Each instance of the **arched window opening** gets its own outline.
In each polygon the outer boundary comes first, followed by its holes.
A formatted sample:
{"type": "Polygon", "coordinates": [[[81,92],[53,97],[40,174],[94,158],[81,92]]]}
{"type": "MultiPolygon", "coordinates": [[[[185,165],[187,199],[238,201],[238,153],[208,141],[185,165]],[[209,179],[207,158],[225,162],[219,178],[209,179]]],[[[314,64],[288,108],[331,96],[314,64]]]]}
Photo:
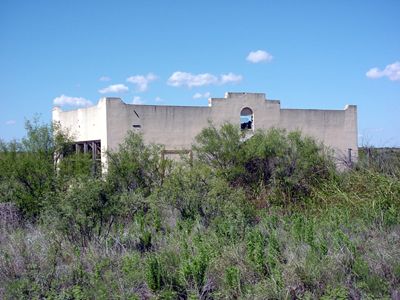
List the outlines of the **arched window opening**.
{"type": "Polygon", "coordinates": [[[254,116],[253,112],[250,108],[246,107],[241,110],[240,117],[241,130],[254,130],[254,116]]]}

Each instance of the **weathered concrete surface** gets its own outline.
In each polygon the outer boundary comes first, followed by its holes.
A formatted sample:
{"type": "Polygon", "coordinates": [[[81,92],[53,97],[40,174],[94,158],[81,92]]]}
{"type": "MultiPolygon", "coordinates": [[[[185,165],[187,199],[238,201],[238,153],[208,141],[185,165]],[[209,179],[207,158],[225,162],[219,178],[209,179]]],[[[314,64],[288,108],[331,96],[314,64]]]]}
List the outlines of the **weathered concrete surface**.
{"type": "Polygon", "coordinates": [[[125,104],[120,98],[102,98],[97,105],[87,108],[64,112],[58,108],[53,108],[53,121],[60,122],[61,126],[70,130],[76,141],[101,140],[102,150],[102,162],[106,164],[106,157],[103,151],[116,149],[123,140],[128,130],[132,130],[143,133],[145,143],[156,143],[163,144],[167,150],[190,149],[195,137],[211,120],[216,126],[228,122],[240,126],[240,114],[243,108],[248,107],[253,111],[253,129],[267,129],[273,127],[283,128],[289,131],[300,130],[306,135],[312,136],[334,150],[338,159],[346,158],[348,154],[348,149],[352,149],[353,160],[357,158],[357,108],[353,105],[348,105],[342,110],[281,109],[279,100],[265,100],[265,94],[259,93],[227,93],[224,98],[210,98],[208,107],[141,105],[125,104]]]}
{"type": "MultiPolygon", "coordinates": [[[[60,108],[54,106],[52,116],[53,122],[59,122],[62,128],[69,131],[72,134],[75,141],[82,141],[101,140],[102,150],[108,149],[107,130],[107,105],[111,98],[101,98],[97,105],[91,107],[78,109],[76,110],[63,112],[60,108]]],[[[106,164],[106,157],[103,150],[101,159],[102,164],[106,164]]]]}

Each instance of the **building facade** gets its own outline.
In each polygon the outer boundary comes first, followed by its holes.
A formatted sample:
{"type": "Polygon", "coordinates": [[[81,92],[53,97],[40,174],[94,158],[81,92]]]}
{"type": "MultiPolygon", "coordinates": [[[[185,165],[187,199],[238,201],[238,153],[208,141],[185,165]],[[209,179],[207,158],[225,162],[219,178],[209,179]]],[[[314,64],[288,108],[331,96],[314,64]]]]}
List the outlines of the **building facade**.
{"type": "Polygon", "coordinates": [[[53,110],[53,122],[57,122],[71,133],[82,151],[92,151],[94,157],[101,157],[101,162],[106,165],[107,161],[105,151],[117,149],[129,130],[142,133],[146,143],[164,144],[166,150],[189,150],[197,134],[211,122],[217,126],[227,122],[234,124],[250,133],[256,129],[282,128],[288,131],[299,130],[304,134],[312,137],[334,150],[336,158],[347,160],[356,159],[358,154],[357,135],[357,107],[353,105],[348,105],[342,110],[290,109],[281,109],[279,100],[267,100],[264,93],[226,93],[224,98],[210,98],[208,107],[145,105],[127,104],[118,98],[102,98],[95,106],[69,111],[63,111],[56,106],[53,110]]]}

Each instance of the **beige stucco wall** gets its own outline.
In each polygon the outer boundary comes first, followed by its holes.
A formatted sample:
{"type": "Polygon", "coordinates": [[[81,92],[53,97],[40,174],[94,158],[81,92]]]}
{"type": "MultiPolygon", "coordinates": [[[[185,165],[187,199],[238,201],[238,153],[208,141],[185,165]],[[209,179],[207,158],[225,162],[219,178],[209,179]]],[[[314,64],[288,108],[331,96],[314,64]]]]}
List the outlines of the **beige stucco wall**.
{"type": "Polygon", "coordinates": [[[243,108],[247,107],[251,108],[254,114],[254,123],[255,129],[264,129],[279,126],[280,102],[275,100],[265,100],[265,94],[259,93],[226,93],[225,98],[214,98],[209,102],[211,103],[212,117],[213,122],[218,125],[224,122],[228,122],[239,125],[240,123],[240,113],[243,108]]]}
{"type": "MultiPolygon", "coordinates": [[[[210,98],[208,107],[141,105],[126,104],[118,98],[102,98],[96,106],[87,108],[64,112],[57,108],[53,109],[53,120],[60,122],[62,126],[70,129],[77,141],[100,139],[104,150],[115,150],[123,140],[128,130],[132,130],[143,133],[145,143],[156,143],[163,144],[167,150],[184,149],[190,149],[196,135],[211,121],[216,125],[220,125],[227,121],[240,127],[240,112],[245,107],[251,108],[254,114],[254,129],[267,129],[273,127],[285,128],[289,131],[300,130],[305,134],[313,137],[335,150],[336,155],[339,159],[346,155],[351,147],[353,156],[357,158],[357,111],[356,106],[351,105],[342,110],[281,109],[279,100],[265,100],[265,94],[259,93],[227,93],[224,98],[210,98]],[[135,129],[134,125],[141,125],[135,129]]],[[[105,162],[105,155],[101,161],[105,162]]]]}
{"type": "Polygon", "coordinates": [[[344,110],[318,110],[282,109],[280,113],[280,120],[279,127],[287,129],[288,131],[299,130],[304,134],[311,136],[320,141],[335,151],[336,158],[341,159],[347,158],[348,153],[348,149],[352,149],[352,155],[356,159],[358,155],[357,134],[357,108],[353,105],[347,105],[344,110]]]}
{"type": "Polygon", "coordinates": [[[132,130],[142,133],[146,143],[156,143],[165,145],[167,149],[189,149],[194,137],[207,125],[207,120],[211,117],[210,113],[211,111],[209,107],[194,107],[172,106],[146,105],[132,105],[123,103],[121,100],[112,100],[107,102],[108,149],[115,149],[125,136],[128,130],[132,130]],[[133,128],[133,125],[141,125],[140,129],[133,128]]]}
{"type": "Polygon", "coordinates": [[[107,136],[107,112],[106,108],[107,104],[110,100],[110,98],[101,98],[97,105],[91,107],[78,109],[71,111],[63,111],[57,107],[53,108],[52,116],[53,122],[59,122],[62,128],[70,133],[75,141],[84,141],[99,140],[101,141],[102,153],[101,158],[102,164],[106,165],[106,158],[105,151],[107,148],[108,143],[107,136]]]}

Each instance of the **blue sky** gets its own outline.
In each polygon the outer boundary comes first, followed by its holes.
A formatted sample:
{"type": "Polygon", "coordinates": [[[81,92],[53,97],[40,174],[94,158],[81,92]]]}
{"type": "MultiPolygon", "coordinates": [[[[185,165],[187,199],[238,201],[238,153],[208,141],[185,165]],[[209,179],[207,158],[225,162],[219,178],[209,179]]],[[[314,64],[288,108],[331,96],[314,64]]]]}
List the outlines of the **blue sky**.
{"type": "Polygon", "coordinates": [[[24,121],[40,113],[44,122],[50,122],[52,106],[56,103],[67,109],[96,103],[102,96],[118,96],[128,103],[175,105],[207,105],[207,97],[223,97],[226,91],[266,93],[268,99],[279,99],[283,108],[312,108],[341,109],[347,104],[356,104],[358,108],[359,143],[380,146],[400,146],[400,1],[343,1],[214,1],[39,1],[1,0],[0,6],[0,139],[7,140],[24,136],[24,121]]]}

